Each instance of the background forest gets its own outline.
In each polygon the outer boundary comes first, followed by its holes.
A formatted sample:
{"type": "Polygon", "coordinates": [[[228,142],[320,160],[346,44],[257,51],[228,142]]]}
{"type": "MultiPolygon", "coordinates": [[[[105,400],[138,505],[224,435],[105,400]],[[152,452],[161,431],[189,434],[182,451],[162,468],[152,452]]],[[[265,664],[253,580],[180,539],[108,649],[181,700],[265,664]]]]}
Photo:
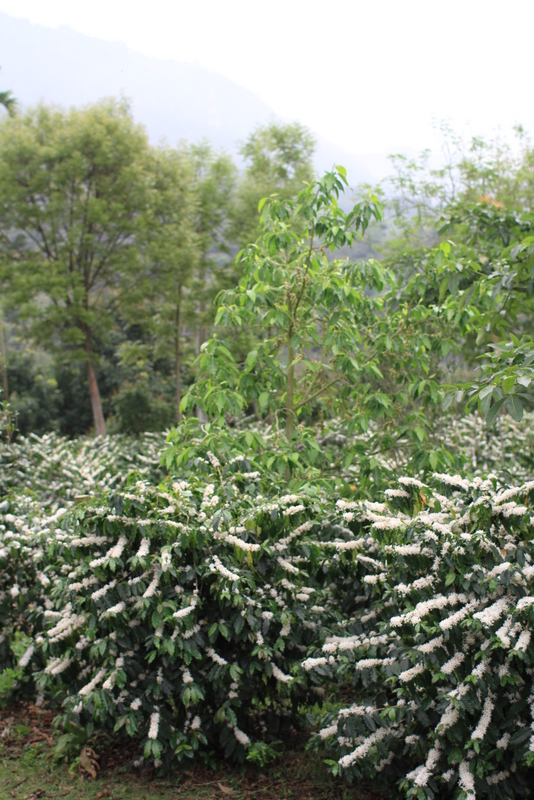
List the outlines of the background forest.
{"type": "Polygon", "coordinates": [[[4,344],[3,390],[17,416],[20,433],[54,431],[71,436],[106,430],[132,433],[163,429],[177,420],[180,397],[195,373],[194,361],[213,326],[216,294],[239,281],[239,271],[234,262],[237,251],[256,236],[259,199],[277,192],[280,197],[292,197],[312,176],[313,139],[300,125],[273,125],[253,132],[241,151],[247,167],[240,175],[230,156],[213,150],[208,143],[152,148],[142,128],[134,123],[126,105],[110,101],[90,108],[68,112],[42,107],[2,123],[3,340],[4,344]]]}

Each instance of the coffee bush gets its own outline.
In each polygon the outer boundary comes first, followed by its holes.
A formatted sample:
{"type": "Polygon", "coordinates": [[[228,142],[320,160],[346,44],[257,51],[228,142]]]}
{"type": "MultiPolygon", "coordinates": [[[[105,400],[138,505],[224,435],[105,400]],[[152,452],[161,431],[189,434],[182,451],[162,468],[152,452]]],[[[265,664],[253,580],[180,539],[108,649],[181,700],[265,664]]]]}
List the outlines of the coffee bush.
{"type": "Polygon", "coordinates": [[[381,774],[399,780],[408,797],[433,798],[441,789],[460,798],[527,796],[528,786],[525,769],[534,759],[534,642],[531,635],[534,612],[534,481],[506,489],[494,478],[468,480],[459,476],[436,475],[425,483],[415,478],[400,478],[399,488],[387,491],[387,503],[341,503],[346,523],[353,528],[355,552],[365,545],[366,576],[354,583],[353,594],[365,587],[359,610],[346,618],[343,626],[303,663],[306,669],[320,683],[351,675],[358,700],[325,717],[314,744],[325,748],[333,762],[333,771],[350,779],[381,774]]]}
{"type": "Polygon", "coordinates": [[[300,664],[310,646],[324,639],[324,620],[338,621],[339,613],[329,605],[321,546],[309,536],[324,500],[312,494],[283,496],[267,501],[258,493],[259,476],[236,461],[222,470],[215,457],[196,465],[196,476],[157,487],[133,478],[126,491],[108,494],[98,506],[77,507],[62,516],[55,530],[24,531],[15,519],[11,530],[2,531],[5,620],[8,627],[20,613],[19,595],[25,597],[25,613],[32,624],[33,641],[21,661],[36,684],[38,695],[63,696],[63,721],[85,727],[89,734],[98,726],[141,738],[144,758],[160,763],[218,750],[241,761],[247,751],[254,755],[254,742],[273,740],[297,722],[299,706],[310,702],[309,679],[300,664]],[[46,563],[43,568],[26,550],[33,535],[46,563]],[[19,574],[21,552],[26,559],[19,574]]]}

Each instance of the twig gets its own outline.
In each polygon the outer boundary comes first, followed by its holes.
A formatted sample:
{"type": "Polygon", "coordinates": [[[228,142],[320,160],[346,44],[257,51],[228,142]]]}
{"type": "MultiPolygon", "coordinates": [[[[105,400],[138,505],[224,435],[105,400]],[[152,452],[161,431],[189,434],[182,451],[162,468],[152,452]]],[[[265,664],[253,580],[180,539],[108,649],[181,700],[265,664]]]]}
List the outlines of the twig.
{"type": "Polygon", "coordinates": [[[15,789],[27,780],[27,777],[25,777],[23,778],[12,786],[12,789],[15,789]]]}

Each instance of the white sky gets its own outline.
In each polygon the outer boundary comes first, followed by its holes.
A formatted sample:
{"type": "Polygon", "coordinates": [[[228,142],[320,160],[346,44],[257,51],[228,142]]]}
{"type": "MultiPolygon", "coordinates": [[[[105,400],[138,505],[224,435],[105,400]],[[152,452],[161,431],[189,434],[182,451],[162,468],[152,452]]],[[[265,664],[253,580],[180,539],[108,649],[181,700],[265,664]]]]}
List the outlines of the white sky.
{"type": "Polygon", "coordinates": [[[436,145],[432,118],[450,120],[455,130],[489,136],[498,129],[508,136],[513,125],[519,122],[534,133],[534,2],[530,0],[309,0],[152,0],[137,3],[133,0],[0,0],[0,11],[51,27],[63,24],[96,38],[121,41],[149,56],[196,62],[254,91],[280,116],[298,120],[352,153],[379,152],[436,145]]]}

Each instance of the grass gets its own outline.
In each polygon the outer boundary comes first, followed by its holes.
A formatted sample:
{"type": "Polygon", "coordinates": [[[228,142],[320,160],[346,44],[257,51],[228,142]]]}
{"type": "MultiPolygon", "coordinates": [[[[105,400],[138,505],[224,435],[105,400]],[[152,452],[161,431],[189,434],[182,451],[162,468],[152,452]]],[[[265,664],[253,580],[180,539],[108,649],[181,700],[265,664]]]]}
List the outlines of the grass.
{"type": "Polygon", "coordinates": [[[56,733],[52,725],[53,713],[28,704],[15,703],[0,711],[0,800],[80,800],[210,800],[217,798],[230,800],[381,800],[370,786],[348,786],[329,776],[320,756],[300,749],[286,751],[275,763],[260,770],[250,766],[235,768],[222,763],[214,771],[201,766],[188,766],[162,778],[151,770],[137,771],[131,765],[133,752],[127,741],[120,740],[97,749],[94,758],[96,779],[90,776],[92,764],[82,757],[69,764],[55,762],[53,756],[56,733]]]}

